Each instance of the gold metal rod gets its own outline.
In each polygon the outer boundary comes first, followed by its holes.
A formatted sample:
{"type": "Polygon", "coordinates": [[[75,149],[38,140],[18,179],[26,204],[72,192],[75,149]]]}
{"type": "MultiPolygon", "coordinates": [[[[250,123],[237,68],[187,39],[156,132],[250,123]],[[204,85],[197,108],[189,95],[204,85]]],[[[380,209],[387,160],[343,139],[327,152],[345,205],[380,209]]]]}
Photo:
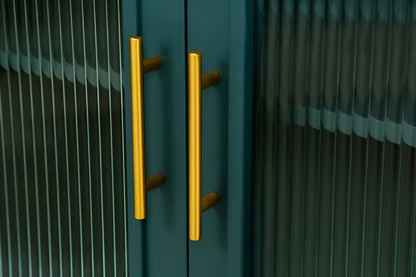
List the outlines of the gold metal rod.
{"type": "Polygon", "coordinates": [[[159,69],[161,66],[161,58],[156,56],[157,57],[153,57],[149,58],[143,60],[143,73],[147,73],[151,71],[159,69]]]}
{"type": "Polygon", "coordinates": [[[158,173],[146,179],[146,192],[148,192],[160,186],[164,183],[164,176],[160,173],[158,173]]]}
{"type": "Polygon", "coordinates": [[[146,218],[146,192],[163,184],[163,177],[161,174],[153,176],[146,180],[145,175],[145,152],[144,129],[144,118],[143,95],[143,74],[150,71],[158,69],[161,65],[161,59],[158,57],[154,57],[144,60],[143,61],[142,42],[142,37],[130,37],[131,86],[132,123],[133,160],[134,188],[134,210],[135,218],[141,220],[146,218]]]}
{"type": "Polygon", "coordinates": [[[134,183],[134,196],[135,218],[140,220],[146,218],[145,175],[145,171],[144,134],[143,105],[143,74],[142,37],[130,37],[130,48],[131,70],[131,91],[132,113],[132,128],[133,150],[133,161],[134,183]]]}
{"type": "Polygon", "coordinates": [[[219,83],[220,79],[220,76],[218,72],[214,71],[213,72],[207,73],[202,75],[202,90],[206,89],[207,88],[215,85],[219,83]]]}
{"type": "Polygon", "coordinates": [[[217,193],[213,192],[212,192],[202,198],[202,209],[201,207],[202,212],[204,212],[214,206],[219,202],[219,197],[217,193]]]}
{"type": "Polygon", "coordinates": [[[196,241],[201,238],[201,102],[202,80],[202,71],[201,64],[202,56],[200,52],[195,51],[189,53],[188,62],[189,60],[189,235],[190,239],[196,241]]]}
{"type": "Polygon", "coordinates": [[[217,193],[212,193],[201,199],[201,142],[202,138],[201,133],[202,126],[201,125],[202,112],[201,95],[202,89],[217,84],[220,79],[218,72],[212,72],[202,76],[202,54],[196,50],[188,53],[189,83],[189,169],[189,236],[190,240],[197,241],[201,239],[202,212],[217,204],[219,200],[217,193]]]}

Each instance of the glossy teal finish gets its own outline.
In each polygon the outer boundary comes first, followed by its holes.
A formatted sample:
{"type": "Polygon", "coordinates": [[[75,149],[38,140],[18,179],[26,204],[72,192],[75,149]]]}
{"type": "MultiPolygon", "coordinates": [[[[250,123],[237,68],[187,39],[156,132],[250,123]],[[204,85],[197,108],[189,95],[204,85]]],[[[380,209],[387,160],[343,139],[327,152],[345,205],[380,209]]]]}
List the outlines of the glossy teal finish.
{"type": "Polygon", "coordinates": [[[252,227],[251,214],[252,161],[253,121],[253,100],[254,96],[253,83],[253,58],[254,7],[253,1],[230,0],[230,26],[229,43],[230,47],[229,54],[229,98],[228,119],[229,123],[228,136],[228,179],[229,187],[228,224],[230,232],[228,234],[228,276],[251,276],[250,269],[252,263],[251,256],[251,231],[252,227]]]}
{"type": "Polygon", "coordinates": [[[198,242],[189,242],[189,276],[250,276],[250,216],[251,150],[252,72],[252,45],[253,9],[251,1],[223,0],[206,1],[198,0],[188,0],[188,49],[202,51],[203,74],[215,70],[221,74],[221,80],[218,85],[203,91],[202,104],[202,195],[215,191],[220,195],[220,203],[203,214],[202,227],[202,239],[198,242]]]}
{"type": "Polygon", "coordinates": [[[187,248],[186,171],[186,131],[185,26],[185,6],[183,1],[155,0],[147,1],[123,1],[123,25],[125,105],[127,172],[129,251],[129,276],[187,276],[187,248]],[[144,82],[145,140],[146,173],[148,177],[160,172],[165,176],[165,184],[147,194],[147,219],[143,221],[134,220],[133,198],[132,145],[131,122],[130,81],[130,63],[128,37],[134,35],[141,35],[143,39],[143,57],[161,56],[162,66],[159,70],[145,74],[144,82]]]}

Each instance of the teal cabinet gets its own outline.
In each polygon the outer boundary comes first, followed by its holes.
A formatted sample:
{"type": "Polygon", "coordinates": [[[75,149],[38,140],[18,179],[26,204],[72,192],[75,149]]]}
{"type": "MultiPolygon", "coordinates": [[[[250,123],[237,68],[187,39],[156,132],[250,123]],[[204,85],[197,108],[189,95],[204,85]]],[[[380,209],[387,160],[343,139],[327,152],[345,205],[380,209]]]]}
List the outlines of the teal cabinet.
{"type": "Polygon", "coordinates": [[[167,276],[208,277],[271,276],[414,276],[416,240],[416,118],[415,114],[416,100],[416,2],[404,0],[339,1],[333,0],[176,0],[0,0],[0,276],[125,276],[154,277],[167,276]],[[162,67],[143,74],[143,112],[133,109],[137,80],[141,62],[130,56],[130,36],[142,36],[143,58],[160,57],[162,67]],[[134,170],[144,168],[142,181],[158,174],[165,182],[146,193],[134,189],[134,170]],[[216,71],[221,78],[217,84],[199,92],[199,69],[199,52],[202,56],[200,74],[216,71]],[[214,191],[220,200],[201,214],[199,210],[199,198],[214,191]],[[147,217],[142,220],[136,219],[136,204],[147,208],[147,217]],[[132,130],[135,121],[143,122],[142,132],[132,130]],[[137,153],[144,153],[142,164],[133,163],[137,153]],[[201,110],[190,109],[189,102],[200,104],[201,110]],[[195,60],[189,65],[188,55],[192,50],[195,60]],[[191,168],[201,163],[201,175],[191,168]],[[201,156],[193,155],[200,146],[201,156]]]}
{"type": "Polygon", "coordinates": [[[252,100],[253,4],[248,1],[219,1],[209,2],[196,0],[177,2],[155,0],[150,2],[123,1],[123,26],[126,141],[129,268],[129,276],[250,276],[250,204],[251,156],[252,100]],[[194,242],[188,239],[189,212],[188,187],[189,162],[188,153],[188,123],[190,115],[188,111],[188,69],[187,56],[188,51],[200,51],[202,55],[202,74],[217,70],[221,79],[218,84],[202,91],[202,178],[202,195],[215,191],[220,197],[219,203],[202,214],[202,240],[194,242]],[[143,78],[144,86],[144,121],[146,178],[161,172],[165,177],[165,184],[147,193],[147,219],[141,220],[134,219],[134,206],[130,71],[130,52],[128,40],[130,36],[143,36],[143,58],[159,56],[163,62],[160,69],[145,74],[143,78]]]}

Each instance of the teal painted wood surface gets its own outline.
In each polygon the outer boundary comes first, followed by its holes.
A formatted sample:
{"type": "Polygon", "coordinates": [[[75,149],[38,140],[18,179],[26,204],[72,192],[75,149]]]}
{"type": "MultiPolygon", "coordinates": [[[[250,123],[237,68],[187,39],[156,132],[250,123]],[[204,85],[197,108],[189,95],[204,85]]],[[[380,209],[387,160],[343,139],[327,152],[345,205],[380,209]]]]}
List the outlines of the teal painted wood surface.
{"type": "Polygon", "coordinates": [[[127,185],[128,199],[127,203],[129,234],[129,276],[187,276],[187,232],[186,149],[187,134],[186,129],[185,46],[185,1],[156,0],[158,1],[123,1],[123,21],[124,67],[126,140],[127,185]],[[146,164],[146,176],[149,177],[160,172],[165,176],[165,182],[162,187],[156,189],[147,194],[147,220],[139,221],[134,218],[132,157],[130,80],[130,63],[128,38],[133,35],[139,35],[143,37],[143,48],[144,58],[155,56],[160,56],[162,60],[162,67],[156,71],[145,74],[144,79],[145,152],[146,164]]]}
{"type": "Polygon", "coordinates": [[[189,241],[189,276],[250,276],[250,196],[251,172],[252,72],[252,57],[253,4],[248,1],[210,1],[188,0],[188,50],[197,50],[202,52],[202,72],[206,73],[217,70],[222,78],[219,84],[203,91],[202,100],[202,189],[203,195],[214,191],[219,194],[220,202],[202,215],[202,239],[197,242],[189,241]]]}

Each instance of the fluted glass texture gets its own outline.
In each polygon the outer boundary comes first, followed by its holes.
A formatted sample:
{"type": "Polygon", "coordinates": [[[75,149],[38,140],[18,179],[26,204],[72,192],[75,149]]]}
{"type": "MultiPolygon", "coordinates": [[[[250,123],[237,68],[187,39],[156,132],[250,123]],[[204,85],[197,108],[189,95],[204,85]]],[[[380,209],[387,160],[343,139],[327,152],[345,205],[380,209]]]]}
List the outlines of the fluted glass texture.
{"type": "Polygon", "coordinates": [[[126,210],[125,185],[123,103],[121,51],[121,4],[119,0],[0,0],[0,276],[125,276],[127,261],[126,210]]]}
{"type": "Polygon", "coordinates": [[[254,237],[255,276],[415,276],[416,219],[416,0],[297,0],[257,0],[256,5],[256,145],[255,214],[254,237]]]}

